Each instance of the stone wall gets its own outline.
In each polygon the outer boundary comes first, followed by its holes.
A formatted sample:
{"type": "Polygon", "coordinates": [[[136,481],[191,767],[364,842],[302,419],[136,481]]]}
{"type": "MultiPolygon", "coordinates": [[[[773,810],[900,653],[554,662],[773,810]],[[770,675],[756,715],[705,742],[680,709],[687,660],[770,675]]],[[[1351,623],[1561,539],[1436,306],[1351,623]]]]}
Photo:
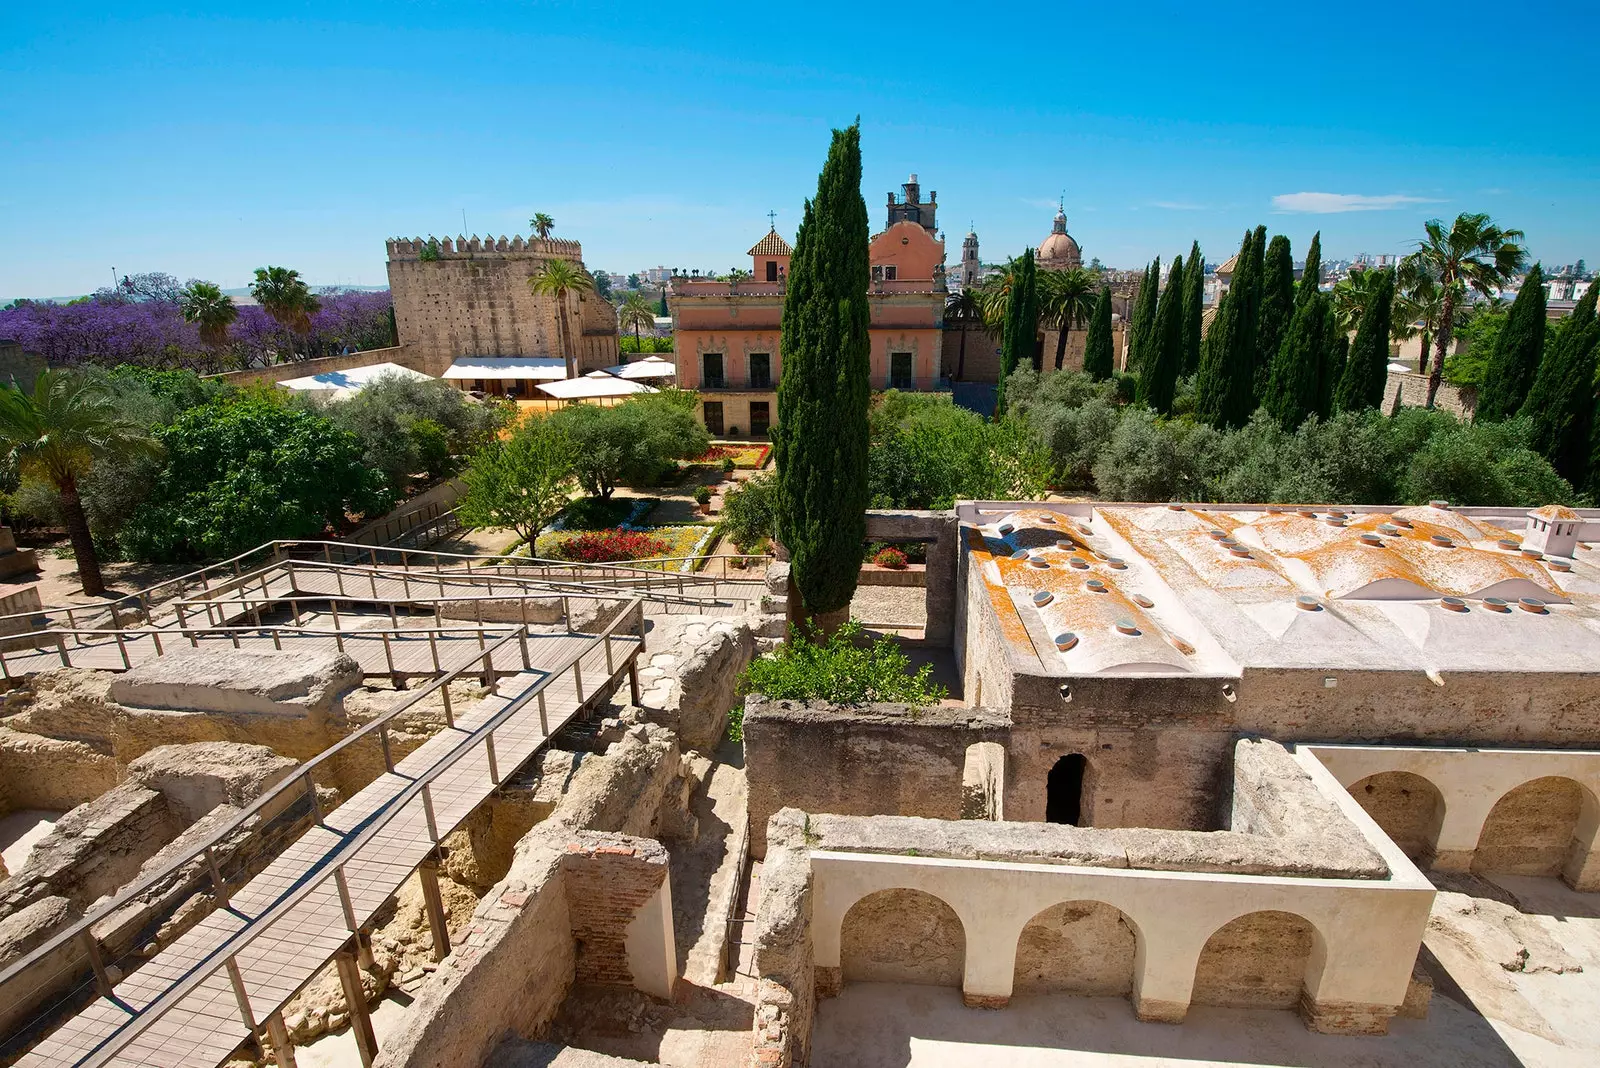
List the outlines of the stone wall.
{"type": "Polygon", "coordinates": [[[941,511],[897,510],[871,510],[867,513],[866,540],[870,542],[920,541],[926,543],[925,586],[926,624],[923,643],[930,646],[949,647],[953,639],[954,602],[957,589],[956,579],[958,526],[953,513],[941,511]]]}
{"type": "Polygon", "coordinates": [[[1232,921],[1211,936],[1202,950],[1196,972],[1192,1003],[1225,1007],[1290,1009],[1299,1007],[1303,994],[1303,980],[1313,945],[1313,928],[1304,918],[1283,912],[1256,912],[1232,921]]]}
{"type": "Polygon", "coordinates": [[[45,358],[40,354],[24,350],[19,342],[8,339],[0,339],[0,385],[15,383],[25,392],[31,392],[38,373],[46,368],[45,358]]]}
{"type": "Polygon", "coordinates": [[[64,811],[97,797],[113,787],[121,778],[116,759],[102,747],[82,740],[45,737],[32,733],[0,727],[0,803],[6,812],[27,809],[64,811]]]}
{"type": "Polygon", "coordinates": [[[1583,788],[1569,778],[1546,777],[1519,786],[1500,798],[1484,822],[1472,860],[1473,871],[1532,876],[1556,876],[1561,874],[1573,850],[1575,834],[1583,804],[1583,788]]]}
{"type": "Polygon", "coordinates": [[[728,714],[737,703],[738,678],[756,654],[754,632],[749,619],[667,616],[654,619],[649,648],[643,656],[640,671],[641,705],[678,735],[683,748],[711,752],[725,737],[728,714]]]}
{"type": "Polygon", "coordinates": [[[958,820],[964,811],[964,776],[968,748],[976,743],[1004,738],[1008,725],[1004,719],[984,710],[953,707],[915,708],[890,704],[847,709],[818,702],[773,702],[756,695],[747,697],[743,722],[752,856],[765,856],[767,822],[782,807],[852,815],[911,814],[958,820]]]}
{"type": "MultiPolygon", "coordinates": [[[[558,312],[554,297],[533,294],[528,282],[552,258],[563,258],[582,266],[582,249],[577,242],[560,240],[482,243],[445,241],[438,260],[420,261],[413,242],[390,242],[388,272],[400,343],[418,359],[418,369],[439,377],[454,359],[466,356],[560,356],[558,312]]],[[[570,337],[580,372],[618,363],[618,330],[613,306],[591,292],[567,296],[570,337]]]]}
{"type": "Polygon", "coordinates": [[[847,981],[905,983],[948,986],[959,986],[963,974],[965,939],[960,919],[948,905],[934,896],[911,889],[891,889],[877,892],[856,903],[845,917],[841,938],[841,979],[847,981]]]}
{"type": "Polygon", "coordinates": [[[1132,990],[1137,938],[1126,917],[1117,909],[1102,902],[1078,901],[1055,904],[1034,917],[1023,930],[1018,943],[1013,986],[1013,994],[1065,994],[1083,996],[1128,996],[1132,990]]]}
{"type": "MultiPolygon", "coordinates": [[[[1422,407],[1426,405],[1429,376],[1414,373],[1389,370],[1381,410],[1387,414],[1392,411],[1397,393],[1403,406],[1422,407]]],[[[1475,411],[1477,399],[1476,389],[1459,387],[1448,382],[1442,382],[1435,398],[1435,407],[1463,417],[1470,417],[1475,411]]]]}
{"type": "Polygon", "coordinates": [[[808,834],[803,814],[791,809],[776,814],[770,822],[771,843],[761,874],[762,892],[751,934],[754,945],[754,970],[758,979],[753,1048],[748,1068],[790,1068],[808,1063],[817,997],[837,993],[839,980],[837,967],[825,973],[815,967],[811,927],[812,905],[808,834]]]}
{"type": "Polygon", "coordinates": [[[240,387],[256,384],[268,385],[291,379],[390,363],[426,373],[419,350],[400,345],[314,359],[276,364],[270,366],[209,375],[205,377],[240,387]]]}

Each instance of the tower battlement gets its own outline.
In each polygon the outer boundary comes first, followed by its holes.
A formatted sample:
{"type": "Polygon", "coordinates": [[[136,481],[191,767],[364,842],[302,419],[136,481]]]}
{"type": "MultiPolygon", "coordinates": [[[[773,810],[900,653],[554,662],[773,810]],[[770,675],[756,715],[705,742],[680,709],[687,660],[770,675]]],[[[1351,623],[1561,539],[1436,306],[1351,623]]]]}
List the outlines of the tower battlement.
{"type": "Polygon", "coordinates": [[[454,238],[393,238],[386,241],[388,261],[420,260],[423,251],[432,242],[437,241],[437,259],[496,258],[560,258],[578,261],[582,259],[581,243],[573,240],[549,238],[523,238],[520,234],[509,239],[505,236],[481,238],[476,234],[469,238],[462,234],[454,238]]]}

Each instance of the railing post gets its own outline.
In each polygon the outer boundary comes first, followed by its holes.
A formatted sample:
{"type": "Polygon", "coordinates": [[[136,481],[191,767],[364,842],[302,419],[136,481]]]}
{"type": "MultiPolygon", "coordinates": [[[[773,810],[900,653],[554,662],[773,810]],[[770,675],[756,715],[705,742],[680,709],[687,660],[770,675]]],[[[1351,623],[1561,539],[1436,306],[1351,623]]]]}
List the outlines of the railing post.
{"type": "Polygon", "coordinates": [[[424,898],[425,910],[433,943],[432,952],[436,962],[444,959],[450,952],[450,941],[438,878],[438,861],[436,855],[429,855],[419,867],[418,871],[424,898]]]}
{"type": "Polygon", "coordinates": [[[371,1068],[377,1054],[377,1043],[367,1008],[356,957],[346,949],[342,949],[334,956],[341,983],[349,1009],[352,1029],[363,1068],[371,1068]]]}
{"type": "MultiPolygon", "coordinates": [[[[61,661],[64,666],[71,667],[70,660],[65,640],[61,634],[57,633],[56,637],[57,639],[58,651],[61,661]]],[[[74,630],[75,638],[77,635],[76,629],[74,630]]]]}
{"type": "Polygon", "coordinates": [[[522,629],[518,631],[518,636],[521,654],[524,670],[531,670],[531,663],[527,638],[526,623],[522,629]]]}
{"type": "Polygon", "coordinates": [[[500,783],[500,778],[497,763],[497,757],[492,729],[485,735],[487,763],[491,781],[497,788],[500,783]]]}
{"type": "Polygon", "coordinates": [[[538,705],[542,736],[549,737],[549,731],[545,692],[542,688],[538,694],[538,705]]]}
{"type": "Polygon", "coordinates": [[[485,650],[484,657],[485,674],[488,681],[487,685],[490,695],[497,695],[498,689],[498,680],[494,670],[491,651],[485,650]]]}
{"type": "Polygon", "coordinates": [[[224,962],[242,1018],[254,1039],[259,1039],[257,1025],[250,1004],[247,991],[235,957],[231,956],[224,962]]]}
{"type": "Polygon", "coordinates": [[[641,695],[637,664],[637,657],[629,659],[628,671],[630,686],[631,703],[637,706],[641,704],[641,695]]]}
{"type": "Polygon", "coordinates": [[[273,1049],[273,1056],[276,1068],[297,1068],[294,1052],[281,1011],[275,1011],[266,1019],[266,1030],[273,1049]]]}
{"type": "Polygon", "coordinates": [[[379,734],[381,747],[386,770],[391,773],[395,771],[386,721],[379,725],[379,734]]]}
{"type": "Polygon", "coordinates": [[[608,680],[615,672],[613,653],[611,641],[612,637],[612,631],[609,627],[605,632],[603,637],[603,641],[606,660],[608,680]]]}
{"type": "Polygon", "coordinates": [[[320,825],[324,824],[324,817],[317,794],[317,788],[311,772],[308,770],[301,776],[306,786],[311,810],[315,824],[320,825]]]}
{"type": "Polygon", "coordinates": [[[421,792],[427,827],[431,841],[436,845],[440,839],[431,797],[431,791],[428,784],[424,783],[421,792]]]}
{"type": "Polygon", "coordinates": [[[94,980],[97,991],[101,996],[109,998],[113,995],[113,988],[101,954],[99,945],[88,925],[80,930],[79,940],[82,944],[94,975],[94,980]]]}
{"type": "Polygon", "coordinates": [[[584,700],[581,669],[581,658],[574,660],[572,665],[574,674],[575,686],[578,703],[581,706],[584,700]]]}
{"type": "Polygon", "coordinates": [[[440,689],[447,726],[453,729],[455,725],[454,720],[451,700],[449,692],[449,680],[446,680],[443,684],[440,689]]]}
{"type": "Polygon", "coordinates": [[[436,630],[431,629],[427,632],[434,669],[437,674],[442,670],[437,644],[437,634],[436,630]]]}
{"type": "Polygon", "coordinates": [[[120,630],[114,631],[114,638],[122,659],[124,670],[130,670],[131,666],[124,638],[120,630]]]}
{"type": "Polygon", "coordinates": [[[385,654],[386,661],[391,679],[398,687],[398,676],[392,651],[389,633],[382,633],[381,637],[385,654]]]}
{"type": "Polygon", "coordinates": [[[230,896],[219,866],[217,862],[212,848],[208,845],[205,850],[205,858],[214,887],[216,897],[225,909],[230,906],[230,896]]]}

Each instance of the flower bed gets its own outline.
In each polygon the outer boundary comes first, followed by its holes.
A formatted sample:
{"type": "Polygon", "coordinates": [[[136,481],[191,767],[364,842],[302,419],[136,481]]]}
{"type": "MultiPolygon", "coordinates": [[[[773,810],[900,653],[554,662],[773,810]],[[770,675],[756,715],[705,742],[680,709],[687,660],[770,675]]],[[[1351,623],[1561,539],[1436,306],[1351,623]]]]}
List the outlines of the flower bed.
{"type": "Polygon", "coordinates": [[[633,560],[650,557],[668,555],[671,544],[647,531],[611,529],[594,531],[575,531],[556,543],[552,554],[555,558],[582,563],[598,563],[633,560]]]}
{"type": "Polygon", "coordinates": [[[630,566],[676,570],[692,570],[693,561],[662,564],[650,562],[649,557],[677,558],[698,556],[704,552],[704,543],[715,528],[708,525],[657,526],[640,531],[549,531],[539,537],[536,556],[546,559],[560,559],[587,563],[612,562],[628,562],[630,566]],[[622,534],[647,539],[654,550],[635,556],[611,556],[601,559],[590,556],[581,558],[568,554],[579,552],[588,553],[592,551],[586,544],[570,549],[565,546],[575,540],[622,534]]]}
{"type": "Polygon", "coordinates": [[[771,454],[771,445],[762,444],[720,443],[714,445],[702,456],[694,462],[699,463],[719,464],[726,459],[732,459],[736,468],[754,470],[763,468],[771,454]]]}

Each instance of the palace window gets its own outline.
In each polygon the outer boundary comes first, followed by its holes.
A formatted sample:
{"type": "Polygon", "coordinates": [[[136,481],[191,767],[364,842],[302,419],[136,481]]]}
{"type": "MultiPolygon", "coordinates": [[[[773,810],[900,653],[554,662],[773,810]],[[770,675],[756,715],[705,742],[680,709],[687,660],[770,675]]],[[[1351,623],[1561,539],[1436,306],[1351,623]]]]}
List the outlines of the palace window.
{"type": "Polygon", "coordinates": [[[726,387],[723,353],[704,353],[702,359],[702,372],[701,387],[708,389],[721,389],[726,387]]]}
{"type": "Polygon", "coordinates": [[[752,353],[748,354],[749,379],[748,384],[750,389],[771,389],[771,376],[770,353],[752,353]]]}
{"type": "Polygon", "coordinates": [[[708,402],[703,403],[704,420],[705,426],[711,435],[720,437],[725,433],[724,427],[723,404],[719,402],[708,402]]]}
{"type": "Polygon", "coordinates": [[[770,426],[770,411],[769,402],[763,401],[752,401],[749,406],[750,414],[750,432],[753,437],[760,438],[767,436],[770,426]]]}
{"type": "Polygon", "coordinates": [[[890,356],[890,364],[889,387],[897,389],[912,389],[914,384],[913,373],[913,354],[908,352],[892,352],[890,356]]]}

